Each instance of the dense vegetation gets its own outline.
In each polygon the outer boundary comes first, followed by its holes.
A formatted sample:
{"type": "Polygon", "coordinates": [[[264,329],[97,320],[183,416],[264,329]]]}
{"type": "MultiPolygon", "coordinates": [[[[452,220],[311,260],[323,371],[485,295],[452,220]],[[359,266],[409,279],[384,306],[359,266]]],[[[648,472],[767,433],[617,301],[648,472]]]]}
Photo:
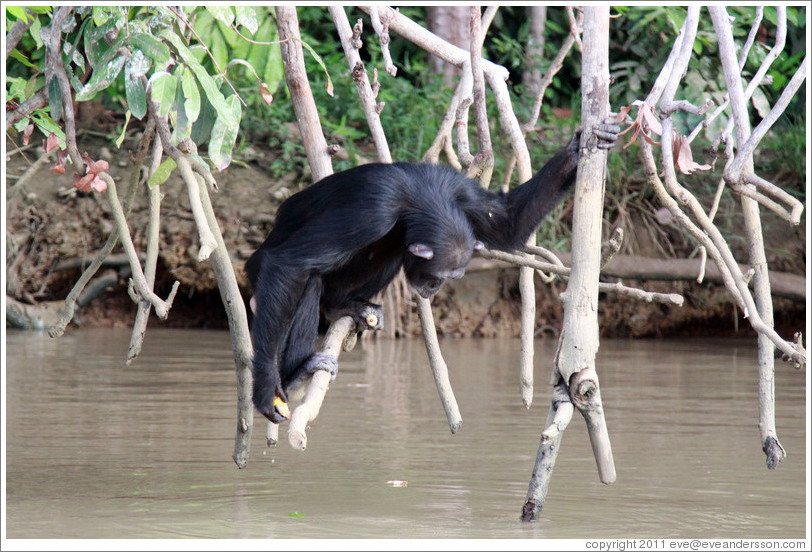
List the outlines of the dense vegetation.
{"type": "MultiPolygon", "coordinates": [[[[78,109],[77,124],[89,132],[103,131],[109,148],[133,149],[134,139],[144,128],[147,85],[173,123],[173,141],[189,135],[200,147],[201,156],[215,168],[239,165],[256,167],[275,180],[305,185],[310,175],[285,83],[273,7],[238,7],[88,6],[75,8],[62,26],[62,60],[78,109]]],[[[394,160],[419,161],[434,138],[454,90],[432,71],[428,53],[393,33],[390,49],[399,73],[394,78],[382,71],[381,49],[367,15],[357,8],[346,8],[350,21],[364,20],[364,47],[361,51],[370,68],[377,67],[381,86],[377,101],[385,103],[381,116],[394,160]]],[[[332,160],[336,171],[376,158],[363,113],[332,20],[323,7],[302,6],[298,12],[309,77],[328,142],[342,145],[343,153],[332,160]]],[[[29,26],[5,61],[7,111],[37,96],[46,98],[42,105],[6,130],[10,149],[49,136],[66,145],[58,79],[45,80],[53,72],[44,47],[55,10],[49,7],[9,7],[5,9],[7,34],[20,21],[29,26]]],[[[663,64],[686,13],[681,7],[620,7],[612,21],[610,49],[612,109],[617,110],[646,95],[663,64]]],[[[696,245],[676,227],[657,220],[658,204],[644,178],[637,143],[610,156],[605,215],[606,228],[621,226],[626,230],[625,253],[659,256],[689,256],[696,245]]],[[[520,122],[528,119],[533,98],[525,77],[532,63],[546,69],[570,30],[565,8],[548,9],[543,57],[528,55],[529,21],[526,7],[500,7],[485,39],[483,56],[509,68],[512,103],[520,122]]],[[[806,104],[802,90],[761,145],[757,170],[805,202],[806,162],[806,104]]],[[[526,136],[536,168],[571,135],[580,118],[580,56],[574,48],[547,90],[538,125],[526,136]]],[[[751,116],[755,124],[776,99],[806,53],[806,15],[804,7],[789,7],[786,47],[771,66],[766,82],[753,95],[751,116]]],[[[710,98],[718,105],[725,89],[711,21],[703,17],[680,97],[699,105],[710,98]]],[[[713,197],[721,174],[719,151],[709,151],[710,142],[701,133],[692,147],[699,162],[715,163],[713,170],[695,172],[685,180],[699,196],[713,197]]],[[[776,8],[766,7],[761,31],[742,73],[752,76],[775,39],[776,8]]],[[[540,231],[540,241],[551,248],[566,250],[571,219],[567,204],[540,231]]],[[[495,159],[494,186],[506,175],[511,151],[498,127],[494,102],[488,102],[495,159]]],[[[803,272],[805,259],[777,232],[771,251],[773,269],[803,272]]],[[[737,240],[738,198],[726,188],[717,219],[724,232],[737,240]]],[[[756,15],[756,7],[731,7],[738,41],[743,41],[756,15]]],[[[683,133],[697,126],[702,119],[691,114],[674,115],[683,133]]],[[[418,22],[426,22],[426,8],[406,6],[399,11],[418,22]]],[[[708,134],[727,122],[724,115],[716,119],[708,134]]],[[[47,297],[58,298],[59,288],[47,297]]]]}

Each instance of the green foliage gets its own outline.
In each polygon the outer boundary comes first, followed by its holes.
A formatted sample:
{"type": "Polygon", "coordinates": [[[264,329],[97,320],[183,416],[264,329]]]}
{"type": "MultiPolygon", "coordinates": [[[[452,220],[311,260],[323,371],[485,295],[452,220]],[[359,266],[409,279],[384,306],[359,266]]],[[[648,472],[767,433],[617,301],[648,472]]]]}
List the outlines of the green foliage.
{"type": "MultiPolygon", "coordinates": [[[[186,5],[180,11],[164,6],[93,6],[76,8],[63,31],[62,59],[78,101],[101,100],[114,110],[129,112],[135,120],[145,117],[148,93],[170,117],[175,143],[188,136],[200,144],[208,144],[211,163],[221,169],[230,163],[239,136],[267,144],[275,153],[268,166],[276,176],[292,171],[308,173],[301,138],[295,134],[295,118],[286,87],[279,87],[284,78],[273,8],[264,6],[186,5]],[[275,95],[270,106],[259,92],[261,82],[275,95]],[[180,24],[181,17],[191,22],[191,28],[180,24]]],[[[376,156],[361,106],[330,16],[322,6],[309,5],[297,7],[309,78],[328,141],[340,144],[349,155],[347,160],[333,159],[337,171],[376,156]]],[[[398,68],[396,79],[379,70],[380,91],[377,101],[386,104],[380,115],[394,160],[419,160],[435,137],[453,91],[431,73],[428,53],[393,33],[389,47],[398,68]]],[[[674,6],[613,7],[610,50],[611,102],[614,110],[644,96],[651,87],[684,20],[685,8],[674,6]]],[[[528,58],[529,22],[526,6],[501,6],[485,40],[485,57],[510,68],[509,91],[519,121],[527,120],[531,101],[522,79],[531,62],[545,72],[570,30],[565,8],[548,8],[544,56],[532,60],[528,58]]],[[[580,62],[575,48],[546,92],[538,131],[527,136],[534,168],[538,168],[574,132],[580,107],[580,62]],[[562,118],[556,107],[572,110],[573,118],[562,118]]],[[[53,11],[51,7],[19,8],[7,8],[7,27],[19,19],[34,18],[34,23],[8,59],[6,97],[21,103],[46,85],[41,29],[49,25],[53,11]]],[[[702,16],[694,51],[679,97],[700,105],[709,98],[720,104],[725,89],[710,18],[702,16]]],[[[752,101],[757,108],[774,102],[806,53],[805,7],[787,7],[788,27],[787,46],[767,73],[771,80],[759,87],[752,101]]],[[[804,172],[804,94],[798,94],[787,112],[788,131],[775,132],[762,149],[778,146],[796,175],[804,172]]],[[[493,98],[489,95],[488,106],[495,157],[494,186],[502,179],[512,152],[500,128],[493,98]]],[[[383,66],[380,47],[368,17],[356,8],[345,8],[351,22],[364,20],[362,55],[368,71],[383,66]]],[[[54,78],[49,82],[50,105],[30,117],[43,133],[58,131],[62,116],[59,85],[54,78]]],[[[735,40],[743,44],[755,16],[755,6],[728,7],[734,19],[735,40]]],[[[640,175],[632,150],[610,158],[613,174],[640,175]]],[[[753,46],[745,68],[745,78],[754,74],[772,44],[772,36],[753,46]]],[[[688,131],[700,123],[700,118],[682,113],[674,115],[678,130],[688,131]]],[[[425,8],[405,5],[400,12],[420,23],[425,23],[425,8]]],[[[765,7],[763,24],[769,33],[775,31],[776,7],[765,7]]],[[[715,132],[727,120],[720,116],[706,132],[715,132]]],[[[760,113],[753,109],[755,124],[760,113]]]]}
{"type": "MultiPolygon", "coordinates": [[[[242,115],[242,99],[232,91],[232,80],[243,87],[247,81],[258,91],[260,86],[273,93],[283,78],[280,48],[270,9],[265,7],[187,6],[181,12],[169,7],[86,6],[73,9],[60,30],[62,66],[75,93],[75,102],[96,100],[104,91],[104,101],[118,103],[129,118],[143,119],[147,112],[147,97],[158,103],[158,115],[169,116],[173,128],[172,139],[176,144],[196,130],[195,136],[200,143],[208,142],[210,161],[220,171],[229,165],[242,115]],[[233,67],[242,67],[242,71],[224,72],[233,67]],[[187,21],[195,21],[191,33],[187,21]]],[[[21,103],[48,85],[49,106],[32,114],[30,118],[46,135],[58,129],[58,122],[63,118],[61,89],[56,77],[46,84],[41,75],[52,74],[55,68],[47,68],[40,47],[42,43],[41,29],[50,25],[53,14],[50,8],[35,7],[28,13],[17,6],[7,9],[8,23],[25,18],[35,19],[28,34],[11,53],[12,66],[7,79],[9,96],[21,103]]],[[[64,133],[59,137],[64,145],[64,133]]],[[[26,119],[18,127],[27,125],[26,119]]]]}

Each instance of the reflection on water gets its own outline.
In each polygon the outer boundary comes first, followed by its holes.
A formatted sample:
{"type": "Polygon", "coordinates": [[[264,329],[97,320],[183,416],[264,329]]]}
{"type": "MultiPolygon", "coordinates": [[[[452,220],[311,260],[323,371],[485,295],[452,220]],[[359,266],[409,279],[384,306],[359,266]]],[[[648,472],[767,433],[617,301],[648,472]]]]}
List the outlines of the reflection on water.
{"type": "Polygon", "coordinates": [[[236,412],[232,353],[226,332],[155,330],[149,331],[142,356],[130,367],[123,365],[130,334],[120,330],[78,330],[56,340],[37,333],[8,332],[6,345],[7,531],[8,538],[148,538],[152,537],[353,538],[586,538],[643,537],[666,538],[804,538],[805,518],[805,374],[778,363],[776,382],[778,432],[789,455],[774,472],[767,471],[758,440],[755,342],[707,341],[603,341],[598,366],[618,479],[611,487],[599,483],[583,420],[576,414],[566,433],[547,502],[538,523],[522,524],[519,518],[547,409],[549,367],[556,342],[538,341],[535,403],[529,411],[522,407],[518,390],[518,342],[509,340],[444,340],[442,344],[465,425],[457,435],[450,435],[420,341],[367,342],[342,357],[340,371],[311,430],[306,452],[293,451],[284,440],[274,449],[264,447],[264,423],[257,417],[249,465],[240,471],[231,460],[236,412]],[[392,480],[408,481],[404,488],[386,484],[392,480]]]}

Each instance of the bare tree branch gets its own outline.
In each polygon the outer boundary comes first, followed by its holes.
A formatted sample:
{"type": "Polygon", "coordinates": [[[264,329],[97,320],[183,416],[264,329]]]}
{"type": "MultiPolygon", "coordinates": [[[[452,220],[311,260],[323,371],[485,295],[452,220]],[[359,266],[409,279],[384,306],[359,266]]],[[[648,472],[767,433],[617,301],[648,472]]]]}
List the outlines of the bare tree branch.
{"type": "MultiPolygon", "coordinates": [[[[768,271],[758,204],[754,199],[745,196],[741,198],[749,251],[750,262],[754,271],[754,300],[743,290],[742,295],[749,305],[751,325],[759,332],[759,398],[760,428],[762,448],[767,457],[767,467],[774,470],[787,453],[778,441],[775,425],[774,372],[775,345],[779,345],[787,356],[797,362],[788,352],[794,352],[805,361],[805,353],[798,353],[792,343],[778,339],[779,343],[775,343],[771,336],[778,337],[773,328],[773,309],[768,271]]],[[[736,62],[732,30],[725,8],[720,6],[709,8],[716,32],[721,60],[730,99],[738,144],[745,144],[726,171],[735,174],[743,172],[754,175],[753,149],[761,138],[751,135],[746,93],[741,86],[741,73],[736,62]],[[747,144],[749,139],[753,139],[748,149],[747,144]]],[[[779,28],[775,48],[770,52],[782,50],[785,37],[786,13],[785,8],[778,7],[779,28]]],[[[763,62],[762,67],[766,71],[767,64],[763,62]]],[[[760,79],[758,72],[753,80],[760,79]]],[[[743,283],[736,281],[740,288],[743,283]]]]}
{"type": "MultiPolygon", "coordinates": [[[[160,206],[162,194],[158,186],[149,190],[149,214],[147,236],[148,241],[144,271],[150,289],[154,289],[155,274],[157,265],[159,242],[160,216],[160,206]]],[[[129,365],[140,353],[145,335],[151,304],[146,301],[139,301],[138,308],[134,322],[126,363],[129,365]]],[[[153,158],[150,166],[149,175],[153,174],[160,164],[163,152],[160,136],[154,141],[153,158]]]]}
{"type": "Polygon", "coordinates": [[[138,294],[141,298],[150,302],[155,310],[156,315],[162,320],[167,318],[179,285],[179,281],[175,282],[165,302],[151,290],[142,270],[129,230],[124,212],[118,198],[115,181],[106,173],[102,173],[98,176],[108,184],[107,193],[112,212],[123,247],[130,261],[130,266],[132,270],[132,281],[138,294]]]}
{"type": "Polygon", "coordinates": [[[484,188],[489,186],[494,164],[494,160],[490,135],[485,98],[485,90],[484,73],[482,67],[482,48],[484,37],[481,22],[480,6],[471,6],[471,30],[470,53],[471,61],[470,66],[473,79],[473,101],[478,141],[478,152],[467,172],[469,177],[478,177],[484,188]]]}
{"type": "Polygon", "coordinates": [[[63,117],[65,127],[66,145],[73,171],[78,174],[84,174],[85,172],[81,157],[76,142],[75,116],[73,106],[72,89],[62,62],[62,54],[61,27],[66,18],[70,15],[74,8],[65,6],[56,9],[50,25],[41,29],[41,36],[46,49],[45,76],[46,90],[52,78],[56,78],[59,86],[62,101],[63,117]]]}
{"type": "Polygon", "coordinates": [[[304,58],[295,6],[281,5],[275,8],[281,47],[285,76],[299,127],[314,181],[319,181],[333,172],[331,159],[305,69],[304,58]]]}
{"type": "Polygon", "coordinates": [[[19,42],[25,34],[28,31],[35,20],[36,16],[27,11],[28,17],[24,20],[17,20],[8,31],[6,35],[6,47],[5,58],[7,60],[12,50],[14,50],[19,42]]]}
{"type": "Polygon", "coordinates": [[[462,419],[450,383],[446,364],[440,353],[440,349],[433,317],[429,300],[414,294],[422,327],[424,340],[426,347],[435,381],[452,434],[456,433],[462,425],[462,419]]]}
{"type": "Polygon", "coordinates": [[[388,21],[383,21],[376,6],[372,5],[369,8],[369,14],[372,22],[373,28],[379,37],[385,67],[385,71],[393,77],[397,75],[397,69],[392,60],[389,48],[390,37],[388,31],[388,21]]]}
{"type": "Polygon", "coordinates": [[[350,25],[343,7],[339,6],[330,6],[328,9],[333,19],[353,77],[356,87],[378,155],[379,161],[385,163],[391,163],[392,159],[384,131],[380,121],[380,114],[376,108],[375,95],[370,84],[358,50],[353,44],[354,33],[350,25]]]}
{"type": "Polygon", "coordinates": [[[46,106],[49,100],[47,87],[43,87],[32,96],[24,102],[15,108],[7,112],[6,131],[12,126],[33,113],[33,112],[46,106]]]}

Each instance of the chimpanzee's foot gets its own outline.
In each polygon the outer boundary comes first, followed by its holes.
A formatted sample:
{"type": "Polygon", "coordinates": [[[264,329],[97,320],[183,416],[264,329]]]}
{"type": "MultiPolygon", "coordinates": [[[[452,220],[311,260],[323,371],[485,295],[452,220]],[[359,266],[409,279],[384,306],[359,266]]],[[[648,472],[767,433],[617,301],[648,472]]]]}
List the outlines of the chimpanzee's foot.
{"type": "Polygon", "coordinates": [[[356,322],[357,331],[370,330],[381,330],[384,326],[384,315],[382,307],[379,305],[371,303],[366,303],[353,317],[356,322]]]}
{"type": "Polygon", "coordinates": [[[384,326],[384,314],[381,306],[367,301],[357,300],[349,300],[338,307],[334,307],[327,310],[326,317],[329,321],[333,322],[344,316],[350,316],[354,321],[356,325],[355,332],[361,332],[367,330],[381,330],[384,326]]]}
{"type": "Polygon", "coordinates": [[[312,374],[319,370],[324,370],[331,374],[331,382],[335,379],[338,369],[337,359],[331,355],[320,353],[313,353],[307,360],[304,367],[307,374],[312,374]]]}

